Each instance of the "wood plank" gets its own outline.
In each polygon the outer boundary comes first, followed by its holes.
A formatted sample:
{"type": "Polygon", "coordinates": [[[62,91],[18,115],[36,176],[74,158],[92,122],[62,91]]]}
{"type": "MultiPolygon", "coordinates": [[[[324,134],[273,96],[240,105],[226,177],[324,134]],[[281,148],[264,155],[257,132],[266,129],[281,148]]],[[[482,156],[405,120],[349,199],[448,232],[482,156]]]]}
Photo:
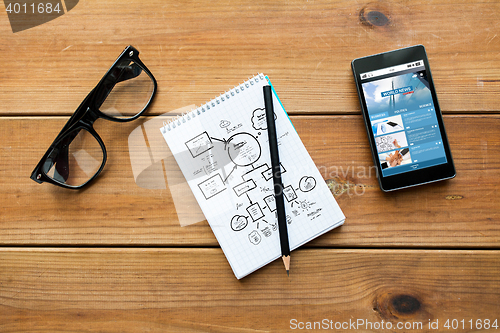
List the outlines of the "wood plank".
{"type": "MultiPolygon", "coordinates": [[[[498,248],[500,241],[499,207],[500,197],[500,144],[499,140],[500,116],[446,116],[445,121],[457,170],[457,177],[451,180],[387,194],[379,190],[373,167],[361,116],[294,116],[292,120],[307,149],[335,195],[347,218],[345,225],[312,242],[309,246],[360,247],[444,247],[498,248]]],[[[79,192],[57,188],[49,184],[37,184],[29,179],[30,173],[67,118],[32,118],[2,117],[0,121],[0,137],[2,156],[0,160],[0,200],[2,207],[0,218],[0,245],[112,245],[135,246],[161,245],[170,246],[218,246],[208,224],[204,222],[180,228],[170,190],[141,188],[135,184],[132,172],[127,137],[142,121],[123,124],[99,121],[96,127],[108,148],[108,161],[104,171],[92,186],[79,192]]],[[[171,159],[164,164],[172,167],[176,163],[171,159]]],[[[178,180],[169,180],[169,185],[177,184],[178,180]]]]}
{"type": "MultiPolygon", "coordinates": [[[[422,323],[422,329],[406,330],[413,332],[443,332],[446,320],[472,320],[475,325],[477,319],[499,320],[500,256],[499,251],[361,250],[299,250],[294,252],[290,278],[286,276],[281,262],[276,261],[240,281],[235,278],[221,251],[216,249],[19,249],[1,248],[0,256],[0,330],[6,332],[85,332],[93,330],[111,332],[282,332],[290,330],[292,318],[299,322],[330,321],[339,323],[362,320],[374,324],[422,323]],[[428,330],[429,321],[438,323],[439,330],[428,330]]],[[[355,331],[397,331],[393,330],[372,330],[361,326],[355,331]]],[[[453,332],[477,331],[473,329],[458,329],[453,332]]]]}
{"type": "Polygon", "coordinates": [[[141,57],[158,79],[160,92],[149,114],[158,114],[190,104],[201,104],[258,72],[269,74],[289,113],[359,113],[359,106],[349,63],[355,58],[417,44],[424,44],[427,48],[442,108],[446,112],[497,112],[500,74],[500,52],[498,16],[500,5],[497,1],[413,1],[357,2],[324,0],[311,2],[296,0],[272,3],[260,0],[163,2],[158,0],[128,1],[126,6],[119,0],[101,1],[82,1],[65,15],[43,25],[18,33],[12,34],[6,12],[0,12],[0,51],[3,55],[0,73],[0,115],[67,115],[72,113],[105,72],[126,45],[133,44],[141,50],[141,57]],[[370,12],[379,12],[387,24],[378,26],[370,22],[370,12]]]}

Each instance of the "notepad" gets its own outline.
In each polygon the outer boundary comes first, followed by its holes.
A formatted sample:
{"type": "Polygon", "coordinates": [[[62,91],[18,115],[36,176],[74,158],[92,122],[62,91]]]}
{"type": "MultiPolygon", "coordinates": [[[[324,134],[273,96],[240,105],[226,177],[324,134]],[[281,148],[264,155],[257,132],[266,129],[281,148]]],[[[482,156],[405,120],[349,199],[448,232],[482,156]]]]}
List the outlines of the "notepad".
{"type": "MultiPolygon", "coordinates": [[[[224,253],[236,277],[240,279],[281,256],[266,119],[262,87],[271,83],[265,75],[259,74],[198,108],[166,124],[160,129],[224,253]]],[[[273,100],[278,141],[290,247],[293,250],[330,230],[343,224],[345,217],[299,137],[273,88],[273,100]]]]}

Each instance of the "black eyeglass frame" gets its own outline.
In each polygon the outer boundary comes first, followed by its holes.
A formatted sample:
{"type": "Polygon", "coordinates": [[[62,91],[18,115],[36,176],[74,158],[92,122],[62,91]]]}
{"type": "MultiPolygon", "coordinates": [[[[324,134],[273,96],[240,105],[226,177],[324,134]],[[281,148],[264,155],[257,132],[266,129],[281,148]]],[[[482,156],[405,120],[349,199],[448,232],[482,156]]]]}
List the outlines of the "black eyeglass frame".
{"type": "Polygon", "coordinates": [[[102,171],[107,159],[107,152],[103,141],[93,127],[93,123],[100,118],[116,122],[128,122],[136,119],[145,112],[152,102],[157,91],[157,82],[153,75],[139,58],[139,51],[129,44],[98,83],[87,96],[79,106],[59,133],[33,171],[30,178],[40,184],[45,182],[65,188],[74,189],[80,189],[88,184],[98,176],[102,171]],[[78,129],[83,129],[92,134],[101,147],[103,154],[103,160],[101,165],[97,172],[88,180],[84,183],[79,185],[71,185],[60,182],[48,176],[44,171],[44,164],[50,154],[61,142],[78,129]],[[119,64],[127,60],[132,61],[151,78],[153,85],[153,91],[150,98],[141,111],[131,117],[125,118],[115,118],[106,114],[99,110],[100,107],[115,85],[118,81],[116,79],[112,87],[106,87],[105,83],[110,80],[112,74],[119,64]],[[98,105],[99,101],[96,99],[100,96],[104,96],[98,105]]]}

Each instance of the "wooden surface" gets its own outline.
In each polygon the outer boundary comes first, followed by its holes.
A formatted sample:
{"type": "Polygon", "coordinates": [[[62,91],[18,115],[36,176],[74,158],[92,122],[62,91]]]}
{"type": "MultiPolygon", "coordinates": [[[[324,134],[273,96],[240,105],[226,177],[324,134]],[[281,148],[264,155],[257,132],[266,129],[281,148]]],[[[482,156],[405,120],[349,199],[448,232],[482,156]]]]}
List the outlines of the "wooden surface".
{"type": "Polygon", "coordinates": [[[359,320],[394,324],[393,329],[357,327],[330,329],[341,332],[472,332],[481,330],[476,320],[500,320],[500,98],[500,3],[496,1],[273,1],[89,1],[80,1],[74,9],[53,21],[13,34],[5,11],[0,11],[0,143],[0,332],[293,332],[292,319],[304,323],[331,320],[333,324],[359,320]],[[296,129],[347,218],[345,225],[293,252],[291,275],[288,279],[280,262],[276,261],[240,281],[236,280],[206,221],[181,228],[169,189],[146,189],[135,184],[127,140],[132,131],[168,111],[208,100],[259,72],[269,75],[296,129]],[[378,187],[350,67],[351,59],[416,44],[426,46],[457,171],[456,179],[384,195],[378,187]],[[72,113],[128,43],[140,49],[140,57],[156,77],[160,90],[146,117],[126,125],[100,121],[95,125],[109,152],[105,170],[91,187],[78,193],[31,181],[28,175],[72,113]],[[447,330],[443,324],[454,319],[465,321],[465,327],[447,330]],[[420,322],[424,326],[398,330],[395,325],[420,322]],[[439,330],[429,329],[429,322],[439,322],[439,330]]]}

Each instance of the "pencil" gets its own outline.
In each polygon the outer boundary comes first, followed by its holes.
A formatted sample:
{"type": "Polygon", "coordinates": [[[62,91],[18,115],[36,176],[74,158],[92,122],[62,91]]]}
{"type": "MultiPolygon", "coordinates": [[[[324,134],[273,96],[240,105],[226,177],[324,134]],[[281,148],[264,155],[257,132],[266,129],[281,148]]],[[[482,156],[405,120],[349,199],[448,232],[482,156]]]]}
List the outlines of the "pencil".
{"type": "Polygon", "coordinates": [[[279,162],[278,146],[275,121],[274,118],[274,111],[271,86],[268,85],[263,87],[266,116],[269,141],[274,189],[276,206],[277,210],[278,224],[282,257],[286,269],[287,275],[289,275],[290,259],[290,251],[287,227],[286,222],[285,208],[283,194],[283,187],[281,177],[280,160],[279,162]]]}

